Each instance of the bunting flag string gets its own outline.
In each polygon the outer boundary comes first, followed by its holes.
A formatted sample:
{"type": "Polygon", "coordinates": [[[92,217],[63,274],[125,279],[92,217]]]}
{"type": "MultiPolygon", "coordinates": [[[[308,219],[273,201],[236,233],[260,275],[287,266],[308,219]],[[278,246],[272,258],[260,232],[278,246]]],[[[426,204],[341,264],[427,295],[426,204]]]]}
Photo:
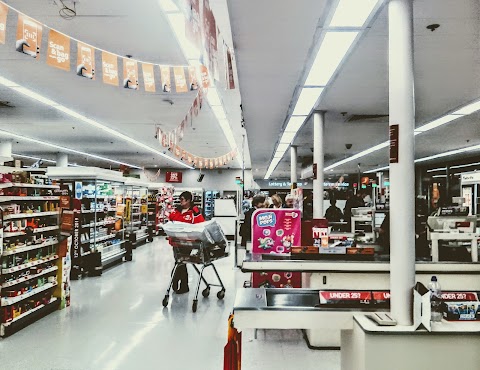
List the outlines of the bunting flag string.
{"type": "Polygon", "coordinates": [[[37,60],[42,59],[42,35],[45,28],[48,32],[46,56],[47,65],[67,71],[74,70],[78,76],[95,80],[95,55],[101,51],[102,67],[101,71],[103,83],[119,87],[135,90],[140,90],[141,76],[143,80],[143,89],[147,92],[155,93],[157,81],[162,86],[161,91],[167,93],[185,93],[197,90],[201,81],[204,88],[208,88],[210,83],[208,68],[202,65],[197,66],[185,65],[181,66],[161,65],[122,56],[93,46],[63,33],[39,22],[0,0],[0,44],[5,44],[7,30],[7,17],[10,17],[12,12],[18,15],[15,47],[17,51],[30,56],[37,60]],[[72,60],[71,55],[77,53],[75,68],[72,68],[72,60]],[[124,68],[121,72],[118,67],[124,68]],[[176,89],[172,89],[172,80],[173,85],[176,89]]]}

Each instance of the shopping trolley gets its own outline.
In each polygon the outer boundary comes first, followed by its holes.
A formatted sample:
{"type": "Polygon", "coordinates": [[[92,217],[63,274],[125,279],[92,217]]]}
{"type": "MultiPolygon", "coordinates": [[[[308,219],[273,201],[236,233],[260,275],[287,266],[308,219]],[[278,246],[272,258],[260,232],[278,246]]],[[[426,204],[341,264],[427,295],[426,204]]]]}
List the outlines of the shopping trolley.
{"type": "Polygon", "coordinates": [[[198,294],[202,280],[206,287],[202,292],[203,297],[208,297],[210,293],[210,287],[213,286],[222,288],[217,293],[217,298],[222,300],[225,296],[225,288],[216,268],[213,262],[221,258],[228,256],[228,242],[222,230],[215,220],[195,224],[189,224],[178,222],[169,222],[163,226],[164,230],[168,237],[174,253],[175,263],[173,268],[169,285],[162,303],[165,308],[168,304],[170,291],[172,287],[176,271],[179,266],[183,264],[191,264],[199,276],[194,299],[192,306],[192,311],[196,313],[198,302],[198,294]],[[219,284],[213,284],[208,282],[203,275],[204,269],[211,265],[218,280],[219,284]],[[200,269],[196,265],[202,265],[200,269]]]}

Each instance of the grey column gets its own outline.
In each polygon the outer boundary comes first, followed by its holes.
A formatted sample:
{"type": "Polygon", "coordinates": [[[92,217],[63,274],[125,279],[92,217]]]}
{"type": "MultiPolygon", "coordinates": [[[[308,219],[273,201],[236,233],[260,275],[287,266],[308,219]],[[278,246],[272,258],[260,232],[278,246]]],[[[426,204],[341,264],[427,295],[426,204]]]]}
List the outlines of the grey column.
{"type": "Polygon", "coordinates": [[[407,326],[412,324],[413,290],[415,282],[415,256],[414,199],[415,194],[414,141],[415,115],[413,57],[413,0],[391,0],[388,7],[389,15],[389,112],[390,130],[398,124],[398,138],[397,142],[398,152],[398,163],[390,163],[390,188],[391,192],[390,203],[390,272],[391,312],[398,324],[407,326]]]}
{"type": "Polygon", "coordinates": [[[313,181],[313,218],[315,219],[322,218],[324,214],[323,206],[324,178],[324,130],[325,112],[321,111],[314,112],[314,125],[313,129],[314,133],[314,140],[313,144],[314,150],[313,159],[314,167],[316,164],[316,176],[313,181]]]}
{"type": "Polygon", "coordinates": [[[56,158],[56,167],[68,167],[68,155],[65,153],[57,153],[56,158]]]}

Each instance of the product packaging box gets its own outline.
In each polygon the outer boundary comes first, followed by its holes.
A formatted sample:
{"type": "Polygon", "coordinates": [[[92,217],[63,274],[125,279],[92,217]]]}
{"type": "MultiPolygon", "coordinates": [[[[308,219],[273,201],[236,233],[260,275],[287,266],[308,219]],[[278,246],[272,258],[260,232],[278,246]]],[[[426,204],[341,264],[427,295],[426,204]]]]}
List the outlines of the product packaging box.
{"type": "Polygon", "coordinates": [[[319,291],[320,306],[329,305],[339,307],[362,307],[370,305],[372,300],[372,291],[351,291],[344,290],[340,291],[319,291]]]}
{"type": "Polygon", "coordinates": [[[301,288],[301,272],[252,272],[252,287],[257,288],[301,288]]]}
{"type": "Polygon", "coordinates": [[[443,308],[443,317],[449,321],[480,321],[480,304],[477,292],[442,292],[443,308]]]}

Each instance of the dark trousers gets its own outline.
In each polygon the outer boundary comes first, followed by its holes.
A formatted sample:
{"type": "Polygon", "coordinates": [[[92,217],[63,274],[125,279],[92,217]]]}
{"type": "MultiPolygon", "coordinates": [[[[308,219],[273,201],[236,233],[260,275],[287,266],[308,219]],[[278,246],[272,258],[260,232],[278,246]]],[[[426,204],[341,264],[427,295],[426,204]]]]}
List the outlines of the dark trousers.
{"type": "Polygon", "coordinates": [[[187,288],[188,286],[188,272],[186,264],[179,264],[177,267],[173,281],[173,286],[174,290],[187,288]],[[179,288],[179,284],[180,282],[180,286],[179,288]]]}

